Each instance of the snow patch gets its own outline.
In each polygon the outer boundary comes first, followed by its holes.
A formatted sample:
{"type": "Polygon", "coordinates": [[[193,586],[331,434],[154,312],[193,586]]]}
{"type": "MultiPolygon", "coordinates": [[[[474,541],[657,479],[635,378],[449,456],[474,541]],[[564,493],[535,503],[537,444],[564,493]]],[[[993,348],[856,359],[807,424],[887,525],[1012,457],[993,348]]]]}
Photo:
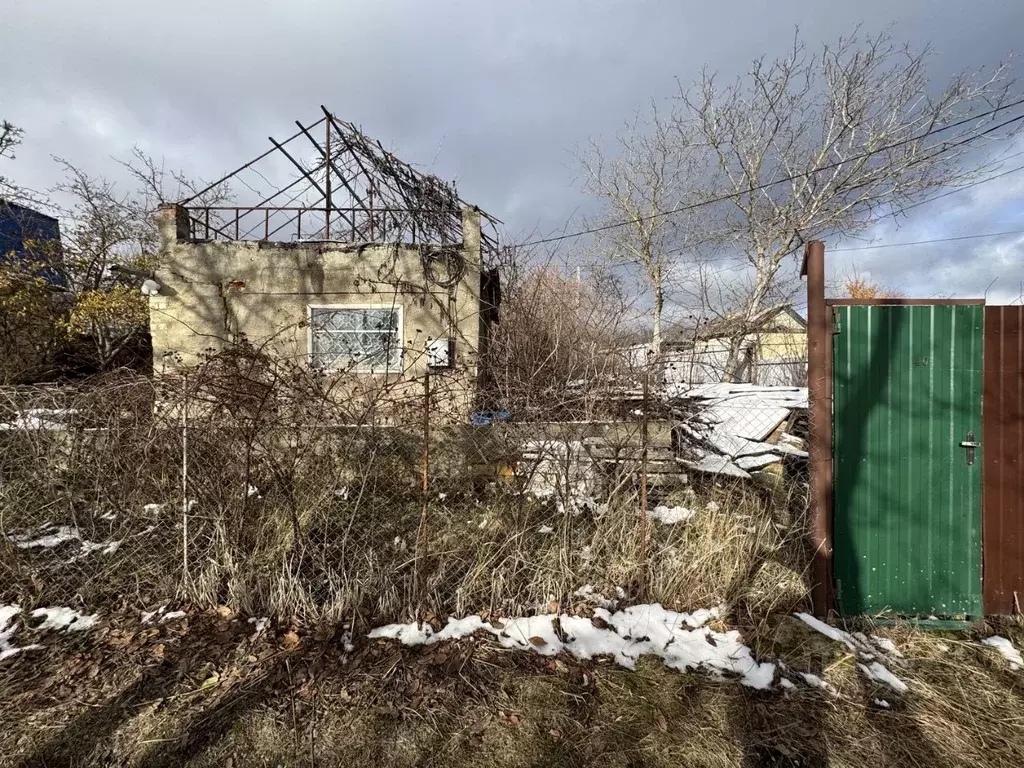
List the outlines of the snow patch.
{"type": "Polygon", "coordinates": [[[873,699],[873,703],[874,705],[884,709],[889,709],[890,705],[888,701],[881,699],[873,699]]]}
{"type": "Polygon", "coordinates": [[[538,533],[545,534],[550,534],[554,532],[554,528],[550,526],[546,525],[542,525],[537,529],[538,533]]]}
{"type": "Polygon", "coordinates": [[[1011,670],[1016,671],[1024,669],[1024,658],[1022,658],[1021,652],[1006,638],[999,636],[993,636],[982,639],[981,643],[987,646],[992,647],[999,651],[1007,661],[1011,670]]]}
{"type": "Polygon", "coordinates": [[[820,677],[812,673],[804,672],[799,672],[799,674],[805,682],[809,685],[831,693],[836,693],[835,689],[832,685],[825,681],[820,677]]]}
{"type": "Polygon", "coordinates": [[[34,628],[39,631],[48,630],[73,631],[85,631],[91,629],[96,623],[98,619],[98,614],[85,615],[71,608],[59,606],[55,607],[34,609],[30,614],[32,618],[44,618],[43,622],[34,628]]]}
{"type": "Polygon", "coordinates": [[[872,635],[870,639],[873,644],[886,653],[899,658],[903,658],[902,654],[890,639],[872,635]]]}
{"type": "Polygon", "coordinates": [[[370,632],[370,638],[391,638],[410,646],[427,645],[468,636],[478,631],[489,632],[503,647],[531,651],[549,657],[565,651],[583,660],[608,655],[626,669],[634,669],[639,656],[650,655],[661,657],[667,666],[682,672],[703,670],[719,677],[727,675],[737,676],[744,685],[758,689],[770,689],[778,667],[772,662],[758,662],[743,642],[738,631],[715,632],[701,625],[721,611],[717,607],[689,614],[666,610],[659,604],[633,606],[613,613],[601,608],[595,609],[595,619],[563,614],[550,614],[502,620],[500,629],[474,615],[460,619],[450,618],[446,626],[435,633],[427,624],[394,624],[376,628],[370,632]]]}
{"type": "Polygon", "coordinates": [[[0,605],[0,661],[10,658],[28,650],[35,650],[42,649],[41,645],[35,644],[24,646],[15,646],[13,640],[17,627],[12,621],[20,612],[20,607],[17,603],[9,605],[0,605]]]}
{"type": "Polygon", "coordinates": [[[157,617],[163,614],[166,609],[166,605],[162,605],[155,610],[149,612],[143,611],[141,614],[141,624],[150,624],[157,617]]]}
{"type": "MultiPolygon", "coordinates": [[[[905,693],[908,689],[906,684],[875,659],[881,650],[886,650],[885,645],[892,643],[882,638],[870,640],[862,633],[852,634],[831,626],[806,613],[797,613],[796,616],[808,626],[829,638],[842,643],[858,658],[858,667],[869,680],[885,684],[900,693],[905,693]]],[[[898,650],[895,655],[899,656],[898,650]]]]}
{"type": "Polygon", "coordinates": [[[865,675],[870,680],[888,685],[891,688],[899,693],[907,693],[908,687],[904,682],[894,675],[884,666],[876,661],[867,664],[861,663],[857,665],[865,675]]]}
{"type": "Polygon", "coordinates": [[[688,520],[696,514],[696,510],[691,509],[681,506],[676,506],[670,507],[663,505],[659,505],[650,510],[650,515],[664,524],[672,524],[688,520]]]}
{"type": "MultiPolygon", "coordinates": [[[[78,542],[79,548],[78,553],[69,558],[65,563],[73,563],[94,552],[98,551],[105,555],[113,554],[121,546],[122,540],[115,540],[107,542],[93,542],[83,538],[79,529],[73,526],[64,526],[56,527],[51,523],[46,523],[35,531],[19,534],[11,534],[8,538],[18,549],[54,549],[69,542],[78,542]]],[[[112,515],[109,519],[113,520],[116,516],[112,515]]]]}
{"type": "Polygon", "coordinates": [[[42,531],[50,529],[53,524],[46,524],[37,531],[21,534],[13,534],[8,537],[19,549],[53,548],[69,541],[81,539],[78,529],[70,526],[61,526],[52,532],[39,535],[42,531]]]}
{"type": "Polygon", "coordinates": [[[61,430],[66,428],[65,419],[77,413],[76,409],[68,409],[34,408],[23,412],[19,412],[12,421],[0,423],[0,430],[8,431],[13,430],[61,430]]]}

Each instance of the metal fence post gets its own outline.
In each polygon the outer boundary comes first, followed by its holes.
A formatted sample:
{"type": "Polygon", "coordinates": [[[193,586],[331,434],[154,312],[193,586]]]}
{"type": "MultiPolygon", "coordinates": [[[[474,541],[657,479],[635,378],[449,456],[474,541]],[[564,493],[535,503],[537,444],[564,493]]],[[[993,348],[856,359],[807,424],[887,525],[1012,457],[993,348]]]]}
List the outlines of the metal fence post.
{"type": "Polygon", "coordinates": [[[648,418],[650,391],[650,369],[652,361],[652,356],[649,350],[644,371],[641,410],[641,435],[640,473],[641,539],[639,589],[641,598],[646,600],[648,585],[648,566],[647,562],[648,550],[649,523],[648,516],[648,454],[649,432],[648,418]]]}
{"type": "Polygon", "coordinates": [[[189,536],[188,515],[189,511],[188,490],[188,432],[187,401],[183,403],[182,418],[182,454],[181,477],[182,499],[182,546],[183,580],[188,579],[189,567],[189,536]]]}
{"type": "Polygon", "coordinates": [[[430,373],[428,368],[424,376],[423,409],[422,435],[423,439],[421,458],[421,506],[420,521],[417,536],[417,550],[415,580],[416,584],[417,618],[421,617],[425,610],[427,590],[427,580],[424,571],[429,550],[427,541],[428,531],[429,471],[430,449],[430,373]]]}
{"type": "Polygon", "coordinates": [[[814,614],[826,618],[832,604],[832,461],[831,341],[830,334],[831,325],[824,293],[824,242],[813,241],[807,244],[803,273],[807,280],[808,344],[809,449],[811,537],[813,549],[811,596],[814,614]]]}

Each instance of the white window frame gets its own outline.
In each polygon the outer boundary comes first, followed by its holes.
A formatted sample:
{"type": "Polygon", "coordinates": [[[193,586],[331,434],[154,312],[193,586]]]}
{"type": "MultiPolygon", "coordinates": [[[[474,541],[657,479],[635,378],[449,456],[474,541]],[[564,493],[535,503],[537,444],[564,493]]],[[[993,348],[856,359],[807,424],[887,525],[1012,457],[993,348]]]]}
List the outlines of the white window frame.
{"type": "Polygon", "coordinates": [[[401,374],[404,370],[404,312],[402,304],[395,302],[383,304],[307,304],[307,352],[310,366],[325,372],[340,371],[374,374],[401,374]],[[325,366],[317,363],[313,346],[314,331],[313,324],[313,310],[335,310],[339,311],[352,310],[385,310],[397,313],[398,362],[394,367],[389,363],[384,367],[362,364],[353,360],[343,365],[325,366]]]}

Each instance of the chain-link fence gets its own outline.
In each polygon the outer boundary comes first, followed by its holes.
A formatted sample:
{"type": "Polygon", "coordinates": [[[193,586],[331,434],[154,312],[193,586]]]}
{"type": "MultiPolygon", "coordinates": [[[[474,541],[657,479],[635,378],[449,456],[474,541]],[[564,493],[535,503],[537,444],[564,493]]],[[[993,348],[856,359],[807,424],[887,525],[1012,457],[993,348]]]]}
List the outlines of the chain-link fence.
{"type": "Polygon", "coordinates": [[[743,600],[801,600],[806,561],[803,525],[804,452],[799,440],[807,393],[739,385],[669,390],[647,372],[629,381],[574,382],[553,398],[524,398],[520,412],[477,410],[469,424],[454,415],[465,397],[465,378],[441,372],[390,380],[340,382],[243,353],[228,353],[176,378],[114,377],[75,387],[9,389],[0,408],[0,600],[146,609],[173,602],[202,606],[226,604],[249,613],[367,622],[473,613],[513,615],[579,604],[656,601],[682,608],[743,600]]]}

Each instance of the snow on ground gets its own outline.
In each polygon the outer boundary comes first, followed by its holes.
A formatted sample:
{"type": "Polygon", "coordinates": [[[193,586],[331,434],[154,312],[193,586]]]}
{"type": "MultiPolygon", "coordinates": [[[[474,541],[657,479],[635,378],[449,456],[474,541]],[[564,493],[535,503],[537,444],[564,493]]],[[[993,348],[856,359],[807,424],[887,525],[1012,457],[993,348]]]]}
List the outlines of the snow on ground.
{"type": "Polygon", "coordinates": [[[820,677],[812,673],[806,672],[800,672],[798,673],[805,682],[809,685],[834,694],[836,691],[834,687],[820,677]]]}
{"type": "Polygon", "coordinates": [[[44,621],[33,629],[37,630],[49,630],[84,631],[92,628],[98,620],[98,614],[85,615],[73,609],[59,606],[57,607],[41,608],[33,610],[30,614],[32,618],[39,618],[44,617],[44,621]]]}
{"type": "Polygon", "coordinates": [[[650,510],[650,516],[666,524],[673,524],[687,520],[696,514],[696,510],[691,509],[681,506],[671,506],[659,505],[650,510]]]}
{"type": "MultiPolygon", "coordinates": [[[[38,626],[25,628],[35,631],[55,630],[62,631],[87,631],[97,624],[98,614],[85,615],[69,607],[52,607],[35,609],[29,614],[33,619],[44,619],[38,626]]],[[[18,627],[16,621],[21,609],[17,603],[8,605],[0,605],[0,661],[13,657],[25,651],[42,649],[43,645],[35,644],[19,646],[14,644],[14,636],[18,627]]]]}
{"type": "Polygon", "coordinates": [[[18,549],[54,549],[70,542],[78,542],[78,552],[64,562],[73,563],[93,553],[98,551],[105,555],[110,555],[117,551],[122,544],[122,540],[114,540],[107,542],[94,542],[82,537],[80,530],[73,526],[56,526],[52,523],[46,523],[35,530],[19,534],[12,534],[7,537],[18,549]]]}
{"type": "Polygon", "coordinates": [[[460,619],[450,618],[446,626],[435,633],[427,624],[394,624],[376,628],[370,632],[370,638],[391,638],[410,646],[427,645],[468,636],[478,631],[490,633],[504,647],[531,651],[548,656],[567,651],[581,660],[610,655],[621,666],[633,670],[640,655],[660,656],[668,667],[684,672],[702,670],[718,676],[736,675],[744,685],[759,689],[771,688],[778,668],[774,662],[757,662],[737,631],[716,632],[702,625],[719,614],[719,608],[708,609],[688,614],[668,610],[657,604],[633,606],[613,613],[603,608],[594,610],[594,619],[563,614],[549,614],[504,620],[491,624],[474,615],[460,619]]]}
{"type": "Polygon", "coordinates": [[[901,680],[890,672],[886,667],[877,661],[874,661],[867,664],[862,663],[858,663],[858,667],[870,680],[888,685],[891,688],[899,693],[906,693],[908,689],[907,685],[901,680]]]}
{"type": "MultiPolygon", "coordinates": [[[[901,658],[904,656],[902,654],[890,639],[872,635],[869,640],[882,651],[896,657],[901,658]]],[[[865,639],[863,635],[857,633],[858,638],[865,639]]]]}
{"type": "Polygon", "coordinates": [[[862,633],[850,633],[831,626],[806,613],[797,613],[796,616],[808,626],[833,640],[843,643],[859,660],[857,666],[868,679],[879,683],[883,683],[899,693],[905,693],[908,689],[907,685],[876,659],[881,652],[886,651],[898,658],[903,658],[891,642],[883,638],[874,638],[870,640],[862,633]],[[885,646],[892,646],[891,650],[885,646]]]}
{"type": "Polygon", "coordinates": [[[269,617],[249,617],[248,623],[254,625],[254,632],[250,639],[255,639],[264,633],[268,627],[270,623],[269,617]]]}
{"type": "Polygon", "coordinates": [[[24,651],[42,649],[41,645],[35,644],[24,646],[14,646],[13,638],[18,626],[12,621],[20,612],[20,607],[17,603],[10,605],[0,605],[0,661],[10,658],[24,651]]]}
{"type": "Polygon", "coordinates": [[[156,618],[162,615],[166,610],[166,605],[162,605],[153,611],[146,612],[146,611],[141,612],[141,624],[150,624],[156,618]]]}
{"type": "Polygon", "coordinates": [[[1022,658],[1021,652],[1007,639],[1000,636],[993,636],[982,639],[980,643],[994,648],[1000,652],[1007,661],[1012,671],[1018,671],[1024,668],[1024,658],[1022,658]]]}
{"type": "Polygon", "coordinates": [[[19,549],[52,548],[56,547],[63,543],[74,540],[82,540],[77,528],[69,526],[61,526],[52,531],[52,523],[47,523],[34,532],[29,532],[22,534],[13,534],[8,537],[19,549]]]}
{"type": "Polygon", "coordinates": [[[143,611],[141,614],[141,624],[150,624],[157,620],[161,623],[188,617],[186,612],[181,610],[166,612],[167,605],[162,605],[150,612],[143,611]]]}
{"type": "Polygon", "coordinates": [[[61,430],[66,428],[65,420],[78,412],[68,409],[34,408],[23,412],[19,412],[12,421],[0,423],[0,430],[8,431],[15,430],[61,430]]]}

